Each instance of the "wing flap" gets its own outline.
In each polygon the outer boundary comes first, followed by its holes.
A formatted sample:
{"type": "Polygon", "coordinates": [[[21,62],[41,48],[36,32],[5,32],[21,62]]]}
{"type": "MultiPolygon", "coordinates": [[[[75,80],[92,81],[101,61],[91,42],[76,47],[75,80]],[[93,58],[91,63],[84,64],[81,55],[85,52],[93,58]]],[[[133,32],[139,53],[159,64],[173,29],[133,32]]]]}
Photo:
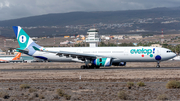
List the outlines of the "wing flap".
{"type": "Polygon", "coordinates": [[[96,59],[98,57],[103,57],[101,56],[100,56],[92,54],[88,54],[73,52],[58,51],[54,52],[56,51],[46,51],[44,52],[56,53],[56,55],[69,57],[76,58],[81,59],[79,60],[84,60],[85,58],[88,59],[96,59]]]}

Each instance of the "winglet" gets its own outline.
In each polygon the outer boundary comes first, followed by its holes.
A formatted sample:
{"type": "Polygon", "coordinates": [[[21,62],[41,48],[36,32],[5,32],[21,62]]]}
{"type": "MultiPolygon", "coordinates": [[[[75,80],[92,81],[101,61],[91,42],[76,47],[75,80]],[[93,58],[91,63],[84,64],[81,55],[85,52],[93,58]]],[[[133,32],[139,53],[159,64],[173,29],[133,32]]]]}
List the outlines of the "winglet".
{"type": "Polygon", "coordinates": [[[40,51],[40,49],[34,46],[31,46],[35,49],[33,50],[40,51]]]}

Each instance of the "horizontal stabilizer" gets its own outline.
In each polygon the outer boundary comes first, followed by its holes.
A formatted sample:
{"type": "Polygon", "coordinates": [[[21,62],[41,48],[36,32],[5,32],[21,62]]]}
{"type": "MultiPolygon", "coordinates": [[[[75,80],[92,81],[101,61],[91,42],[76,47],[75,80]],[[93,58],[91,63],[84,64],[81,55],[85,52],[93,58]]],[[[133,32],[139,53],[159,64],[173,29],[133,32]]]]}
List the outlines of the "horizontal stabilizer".
{"type": "Polygon", "coordinates": [[[28,49],[16,48],[17,51],[25,54],[28,54],[29,50],[28,49]]]}

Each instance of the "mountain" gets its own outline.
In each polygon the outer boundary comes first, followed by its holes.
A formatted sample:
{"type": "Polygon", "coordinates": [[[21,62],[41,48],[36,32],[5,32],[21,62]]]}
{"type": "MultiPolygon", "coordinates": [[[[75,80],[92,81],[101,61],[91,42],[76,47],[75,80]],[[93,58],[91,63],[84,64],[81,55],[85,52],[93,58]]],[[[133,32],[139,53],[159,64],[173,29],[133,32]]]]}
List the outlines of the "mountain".
{"type": "Polygon", "coordinates": [[[28,17],[16,19],[1,21],[0,22],[0,31],[2,36],[14,38],[15,37],[13,33],[12,26],[32,27],[24,30],[32,36],[38,36],[36,37],[45,36],[51,36],[56,33],[56,36],[70,35],[81,34],[86,34],[87,30],[93,26],[94,25],[99,30],[101,34],[136,34],[136,30],[145,31],[140,34],[145,34],[149,33],[153,34],[157,34],[161,33],[162,28],[163,29],[165,34],[168,31],[175,31],[170,33],[179,33],[180,29],[180,7],[169,8],[163,7],[159,7],[161,8],[157,8],[142,10],[136,10],[114,11],[109,11],[87,12],[74,12],[66,13],[50,14],[35,16],[28,17]],[[51,27],[53,26],[58,26],[57,28],[51,27]],[[43,26],[49,26],[47,27],[41,27],[43,26]]]}
{"type": "Polygon", "coordinates": [[[0,27],[10,27],[14,25],[27,26],[25,27],[32,26],[57,26],[74,25],[91,24],[103,22],[101,23],[122,23],[127,22],[131,19],[137,19],[150,18],[154,18],[166,16],[173,17],[179,17],[180,15],[180,9],[174,8],[167,8],[163,7],[165,8],[157,8],[145,10],[132,10],[120,11],[116,11],[92,12],[73,12],[67,13],[51,14],[43,15],[28,17],[17,19],[2,21],[0,21],[0,27]]]}

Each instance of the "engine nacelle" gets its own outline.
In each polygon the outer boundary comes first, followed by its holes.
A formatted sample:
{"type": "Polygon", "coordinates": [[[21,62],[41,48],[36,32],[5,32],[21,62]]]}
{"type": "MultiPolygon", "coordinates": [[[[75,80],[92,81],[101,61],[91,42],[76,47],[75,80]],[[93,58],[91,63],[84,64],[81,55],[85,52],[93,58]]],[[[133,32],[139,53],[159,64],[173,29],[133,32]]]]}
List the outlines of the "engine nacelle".
{"type": "Polygon", "coordinates": [[[98,66],[102,66],[107,67],[112,65],[112,60],[114,59],[110,58],[97,58],[99,59],[94,59],[92,62],[92,64],[98,66]]]}
{"type": "Polygon", "coordinates": [[[113,62],[112,65],[117,66],[125,66],[126,64],[126,62],[113,62]]]}

